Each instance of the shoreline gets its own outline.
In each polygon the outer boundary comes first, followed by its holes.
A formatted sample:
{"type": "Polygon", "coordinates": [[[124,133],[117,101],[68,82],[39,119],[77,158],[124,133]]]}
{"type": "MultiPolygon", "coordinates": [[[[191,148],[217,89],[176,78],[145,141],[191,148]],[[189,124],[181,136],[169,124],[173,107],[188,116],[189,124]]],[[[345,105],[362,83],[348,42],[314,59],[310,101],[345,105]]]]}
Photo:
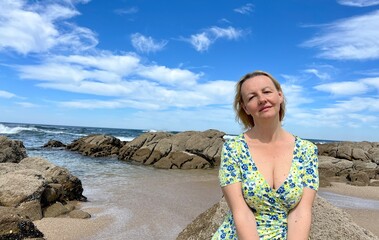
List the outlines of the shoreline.
{"type": "Polygon", "coordinates": [[[102,194],[107,194],[107,202],[100,202],[98,198],[105,198],[96,191],[87,196],[90,202],[79,203],[77,208],[90,213],[92,217],[88,219],[54,218],[45,218],[34,222],[39,230],[43,232],[47,240],[62,239],[66,240],[107,239],[176,239],[179,233],[200,214],[210,208],[221,199],[222,195],[217,176],[219,170],[162,170],[160,176],[148,177],[139,179],[138,183],[129,183],[120,190],[120,186],[105,190],[102,194]]]}
{"type": "Polygon", "coordinates": [[[369,186],[355,186],[351,185],[341,182],[331,182],[332,186],[328,187],[324,187],[319,189],[319,195],[322,196],[322,193],[330,193],[335,194],[334,197],[345,197],[345,202],[341,201],[341,202],[329,200],[328,201],[335,206],[343,210],[349,214],[354,222],[358,225],[370,231],[374,234],[379,237],[379,229],[377,225],[379,217],[379,208],[375,208],[379,205],[379,187],[369,186]],[[353,203],[346,202],[346,196],[352,201],[361,201],[359,202],[351,202],[353,203]],[[356,208],[357,204],[361,208],[356,208]],[[375,203],[375,207],[371,206],[375,203]]]}
{"type": "MultiPolygon", "coordinates": [[[[93,216],[89,219],[53,218],[45,218],[41,220],[35,221],[36,226],[44,233],[47,240],[62,239],[66,240],[93,239],[142,239],[154,236],[158,239],[175,239],[180,232],[200,214],[218,202],[222,196],[221,190],[218,184],[217,171],[213,170],[205,170],[185,172],[181,170],[172,170],[175,178],[164,176],[152,179],[141,179],[140,185],[145,188],[136,188],[137,186],[118,192],[112,202],[103,206],[90,203],[79,203],[77,208],[88,212],[93,216]],[[175,177],[183,175],[181,179],[175,177]],[[115,202],[119,206],[112,206],[115,202]],[[106,208],[111,205],[111,209],[106,208]]],[[[319,195],[326,193],[341,194],[342,197],[354,197],[360,200],[368,200],[379,201],[379,187],[359,187],[337,182],[333,182],[331,187],[319,188],[319,195]]],[[[359,208],[346,208],[338,206],[350,215],[354,222],[375,234],[379,237],[379,230],[376,225],[379,218],[379,210],[359,208]]]]}

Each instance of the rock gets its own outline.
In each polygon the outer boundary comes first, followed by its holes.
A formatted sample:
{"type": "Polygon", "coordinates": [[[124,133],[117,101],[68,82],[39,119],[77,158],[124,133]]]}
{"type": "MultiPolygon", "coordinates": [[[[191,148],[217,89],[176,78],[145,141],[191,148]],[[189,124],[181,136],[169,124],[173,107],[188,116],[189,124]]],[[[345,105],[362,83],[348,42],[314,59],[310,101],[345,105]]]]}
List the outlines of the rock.
{"type": "Polygon", "coordinates": [[[361,186],[367,186],[370,182],[370,180],[367,174],[368,173],[366,173],[362,171],[353,171],[355,172],[351,172],[348,176],[348,181],[349,179],[352,185],[361,186]]]}
{"type": "MultiPolygon", "coordinates": [[[[43,158],[25,158],[18,163],[0,163],[0,222],[8,223],[0,227],[4,234],[0,234],[0,239],[22,239],[15,237],[27,234],[29,228],[32,233],[38,231],[30,223],[31,220],[37,220],[42,219],[43,215],[51,217],[70,211],[62,205],[62,203],[71,200],[81,200],[85,198],[82,195],[83,190],[80,179],[70,174],[66,169],[56,166],[43,158]],[[17,216],[15,223],[20,224],[18,228],[8,224],[9,218],[5,216],[17,216]],[[58,201],[54,206],[44,210],[42,209],[58,201]],[[60,210],[56,210],[57,205],[63,206],[60,210]]],[[[37,233],[34,237],[38,237],[37,233]]]]}
{"type": "Polygon", "coordinates": [[[43,210],[43,216],[46,217],[57,217],[64,214],[68,213],[69,211],[62,203],[58,202],[56,203],[55,203],[50,206],[49,206],[43,210]]]}
{"type": "Polygon", "coordinates": [[[370,186],[378,186],[379,188],[379,180],[374,180],[370,182],[369,185],[370,186]]]}
{"type": "MultiPolygon", "coordinates": [[[[65,201],[74,200],[85,201],[85,197],[82,195],[83,191],[82,183],[77,177],[73,175],[66,169],[55,165],[42,158],[34,157],[30,157],[23,159],[20,163],[21,166],[25,166],[27,168],[34,169],[41,172],[41,176],[43,176],[49,185],[49,187],[55,187],[55,191],[61,191],[59,190],[61,187],[64,194],[60,196],[59,201],[65,201]]],[[[43,200],[48,202],[47,198],[43,200]]]]}
{"type": "Polygon", "coordinates": [[[43,233],[38,230],[30,219],[25,219],[17,215],[5,214],[6,215],[1,214],[0,221],[0,239],[4,239],[10,240],[15,239],[35,238],[39,238],[44,236],[43,233]]]}
{"type": "MultiPolygon", "coordinates": [[[[335,207],[322,198],[317,195],[312,210],[312,224],[310,236],[310,240],[338,240],[342,239],[347,240],[354,240],[358,239],[363,240],[377,240],[378,238],[369,231],[359,226],[353,222],[350,216],[342,210],[335,207]]],[[[223,221],[227,211],[229,211],[225,200],[223,198],[221,201],[200,215],[191,223],[178,235],[177,240],[207,240],[211,238],[215,231],[216,231],[223,221]]]]}
{"type": "Polygon", "coordinates": [[[92,216],[88,213],[84,211],[80,210],[74,210],[70,212],[69,215],[71,218],[86,219],[91,217],[92,216]]]}
{"type": "Polygon", "coordinates": [[[329,179],[323,176],[320,176],[319,179],[319,187],[330,187],[332,185],[330,181],[328,180],[329,179]]]}
{"type": "Polygon", "coordinates": [[[223,137],[225,133],[215,130],[208,130],[203,132],[191,131],[182,132],[177,134],[166,133],[162,132],[142,134],[131,142],[125,144],[120,151],[119,160],[132,161],[147,165],[152,165],[157,168],[164,168],[168,169],[177,168],[183,169],[206,168],[214,167],[219,165],[222,145],[224,141],[223,137]]]}
{"type": "Polygon", "coordinates": [[[37,200],[41,199],[42,194],[45,188],[46,181],[42,176],[41,172],[37,171],[33,169],[26,169],[18,168],[19,164],[13,163],[15,167],[13,171],[5,172],[5,174],[2,170],[5,164],[0,164],[0,206],[16,207],[23,202],[37,200]]]}
{"type": "Polygon", "coordinates": [[[47,148],[65,148],[66,146],[66,145],[59,141],[55,140],[49,140],[48,143],[44,144],[44,146],[42,147],[47,148]]]}
{"type": "Polygon", "coordinates": [[[0,136],[0,163],[9,162],[17,163],[27,156],[26,150],[22,142],[20,141],[15,140],[11,140],[4,136],[0,136]]]}
{"type": "Polygon", "coordinates": [[[71,144],[67,145],[67,149],[73,151],[77,151],[86,156],[99,157],[118,155],[120,149],[125,143],[119,140],[119,139],[112,136],[106,135],[88,135],[90,136],[83,137],[72,142],[71,144]]]}

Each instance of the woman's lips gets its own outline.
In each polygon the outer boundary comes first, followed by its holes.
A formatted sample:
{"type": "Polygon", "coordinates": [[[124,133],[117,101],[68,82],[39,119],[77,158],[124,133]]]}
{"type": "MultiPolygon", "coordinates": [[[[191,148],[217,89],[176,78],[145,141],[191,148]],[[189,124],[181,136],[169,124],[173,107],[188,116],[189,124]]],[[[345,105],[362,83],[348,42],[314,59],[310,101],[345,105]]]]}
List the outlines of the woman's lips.
{"type": "Polygon", "coordinates": [[[261,112],[269,108],[271,108],[271,106],[266,106],[262,108],[258,111],[261,112]]]}

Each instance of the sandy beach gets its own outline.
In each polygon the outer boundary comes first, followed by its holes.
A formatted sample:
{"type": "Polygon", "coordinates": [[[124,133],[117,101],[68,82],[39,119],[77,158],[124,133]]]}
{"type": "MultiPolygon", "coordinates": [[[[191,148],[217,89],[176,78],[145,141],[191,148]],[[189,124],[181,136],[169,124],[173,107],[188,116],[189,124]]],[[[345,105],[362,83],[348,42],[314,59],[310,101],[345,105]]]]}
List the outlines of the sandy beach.
{"type": "MultiPolygon", "coordinates": [[[[178,234],[193,220],[200,214],[212,206],[220,200],[222,196],[218,183],[216,170],[192,170],[188,171],[176,170],[166,170],[167,176],[163,175],[159,176],[152,176],[138,180],[138,186],[133,182],[126,187],[108,190],[118,193],[110,196],[103,208],[98,208],[96,204],[90,202],[86,203],[80,203],[79,208],[92,214],[92,218],[88,219],[52,218],[46,218],[34,222],[41,231],[45,234],[45,239],[52,240],[58,239],[63,240],[102,239],[175,239],[178,234]]],[[[96,201],[93,196],[89,196],[90,201],[96,201]]]]}
{"type": "MultiPolygon", "coordinates": [[[[175,239],[179,232],[197,216],[218,201],[222,195],[218,185],[217,174],[216,170],[202,171],[182,171],[178,170],[174,175],[143,179],[139,182],[140,186],[133,185],[128,188],[118,189],[118,193],[111,198],[108,204],[117,204],[117,208],[112,207],[111,209],[93,207],[91,203],[81,203],[78,207],[92,214],[92,218],[83,220],[64,218],[46,218],[35,222],[38,228],[45,234],[45,238],[49,240],[62,239],[66,240],[89,239],[175,239]]],[[[362,201],[361,208],[342,207],[345,211],[349,213],[357,224],[371,231],[379,237],[379,230],[376,226],[379,220],[379,210],[366,209],[364,200],[367,199],[379,204],[379,187],[357,187],[341,183],[333,183],[332,187],[319,189],[320,195],[329,193],[337,194],[337,199],[340,195],[354,197],[354,201],[362,201]]]]}
{"type": "Polygon", "coordinates": [[[348,201],[340,202],[339,204],[335,204],[331,201],[335,205],[336,205],[351,215],[353,220],[359,225],[369,230],[376,235],[379,236],[379,230],[378,226],[379,222],[379,187],[368,186],[364,187],[355,186],[349,185],[345,183],[339,182],[333,182],[331,187],[324,188],[320,188],[319,193],[321,197],[324,192],[336,194],[346,196],[345,199],[348,198],[348,201]]]}

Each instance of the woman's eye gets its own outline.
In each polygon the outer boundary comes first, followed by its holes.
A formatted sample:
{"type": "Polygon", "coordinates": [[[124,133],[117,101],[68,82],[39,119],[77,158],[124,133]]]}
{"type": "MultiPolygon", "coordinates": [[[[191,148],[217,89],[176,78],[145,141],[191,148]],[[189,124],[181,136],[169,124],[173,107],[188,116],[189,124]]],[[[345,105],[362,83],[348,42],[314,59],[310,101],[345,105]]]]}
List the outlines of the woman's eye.
{"type": "Polygon", "coordinates": [[[249,100],[253,99],[255,96],[256,95],[253,95],[249,97],[249,100]]]}

